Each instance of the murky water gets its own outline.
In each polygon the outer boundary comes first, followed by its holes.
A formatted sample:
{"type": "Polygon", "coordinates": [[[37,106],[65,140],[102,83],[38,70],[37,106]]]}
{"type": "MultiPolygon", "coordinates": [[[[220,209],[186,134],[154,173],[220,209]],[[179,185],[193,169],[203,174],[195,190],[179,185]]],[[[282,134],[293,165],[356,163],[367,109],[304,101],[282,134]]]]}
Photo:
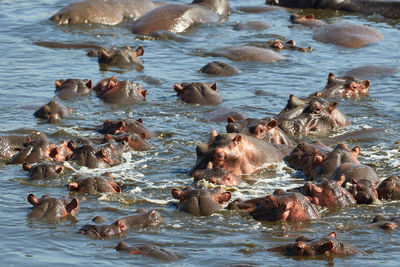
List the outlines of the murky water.
{"type": "MultiPolygon", "coordinates": [[[[0,68],[0,130],[2,134],[21,133],[37,130],[47,133],[54,142],[97,134],[92,130],[104,120],[125,117],[142,118],[146,126],[159,134],[151,142],[156,148],[148,152],[135,152],[125,155],[122,164],[110,169],[125,191],[119,196],[89,196],[80,202],[81,210],[74,221],[67,220],[57,224],[34,221],[26,218],[31,208],[25,197],[30,193],[40,196],[46,194],[57,197],[68,195],[66,184],[74,173],[70,173],[61,180],[48,182],[30,182],[20,165],[0,165],[1,186],[0,203],[0,261],[3,266],[85,265],[186,266],[227,266],[238,264],[261,266],[326,264],[345,265],[397,265],[399,260],[400,236],[398,229],[392,232],[362,228],[378,213],[397,215],[399,202],[384,202],[378,205],[365,205],[335,210],[322,209],[323,220],[298,223],[271,223],[259,222],[246,215],[224,210],[209,217],[196,217],[174,209],[171,188],[192,184],[192,180],[187,173],[196,160],[195,144],[207,140],[212,129],[224,132],[225,123],[212,123],[207,121],[210,112],[220,108],[233,108],[253,117],[262,117],[276,114],[285,106],[288,95],[305,96],[324,87],[329,71],[339,75],[352,68],[367,65],[400,67],[399,21],[327,11],[313,12],[317,16],[331,22],[350,22],[371,26],[384,34],[385,38],[381,41],[356,50],[315,42],[312,38],[312,29],[289,23],[289,16],[297,10],[252,14],[237,11],[240,5],[263,5],[261,0],[241,1],[231,0],[232,13],[226,21],[218,25],[200,27],[178,38],[169,40],[148,40],[137,37],[130,32],[131,23],[112,27],[104,26],[82,26],[60,27],[47,20],[50,16],[71,1],[54,0],[34,1],[3,0],[0,4],[0,45],[2,53],[0,68]],[[32,115],[36,108],[46,103],[54,97],[54,80],[70,78],[89,78],[95,82],[115,74],[120,79],[141,82],[148,93],[146,102],[129,107],[123,107],[105,104],[94,96],[62,102],[75,108],[75,114],[54,125],[43,124],[32,115]],[[242,70],[241,74],[230,77],[212,77],[198,74],[196,70],[216,58],[204,57],[204,52],[230,45],[243,45],[264,42],[277,37],[295,39],[300,46],[312,46],[316,49],[311,53],[281,51],[287,59],[277,63],[229,62],[242,70]],[[299,261],[264,250],[291,240],[297,235],[320,236],[336,230],[341,238],[368,252],[367,256],[299,261]],[[53,41],[77,43],[89,42],[106,47],[127,45],[145,47],[144,70],[122,72],[100,71],[96,59],[86,57],[86,50],[53,49],[35,46],[34,41],[53,41]],[[78,229],[98,214],[110,221],[143,207],[158,210],[166,219],[161,227],[133,230],[122,239],[92,240],[78,233],[78,229]],[[193,106],[177,101],[171,85],[185,81],[217,82],[224,102],[217,107],[193,106]],[[178,262],[166,263],[150,258],[117,253],[113,247],[121,240],[131,245],[154,244],[177,253],[182,257],[178,262]],[[260,32],[248,31],[234,31],[233,26],[238,22],[261,21],[272,26],[260,32]],[[143,75],[162,80],[162,85],[146,84],[143,75]],[[256,90],[263,90],[266,94],[256,95],[256,90]]],[[[362,149],[361,161],[375,168],[382,180],[391,174],[399,175],[399,154],[400,106],[398,97],[400,78],[398,74],[372,77],[370,96],[359,100],[340,100],[339,107],[352,121],[352,125],[339,133],[344,133],[364,127],[383,127],[389,131],[372,138],[351,140],[350,146],[360,145],[362,149]]],[[[302,177],[282,164],[276,170],[262,171],[233,190],[233,198],[247,198],[266,195],[278,187],[287,188],[302,183],[302,177]]],[[[80,173],[101,173],[105,170],[91,170],[74,166],[80,173]]]]}

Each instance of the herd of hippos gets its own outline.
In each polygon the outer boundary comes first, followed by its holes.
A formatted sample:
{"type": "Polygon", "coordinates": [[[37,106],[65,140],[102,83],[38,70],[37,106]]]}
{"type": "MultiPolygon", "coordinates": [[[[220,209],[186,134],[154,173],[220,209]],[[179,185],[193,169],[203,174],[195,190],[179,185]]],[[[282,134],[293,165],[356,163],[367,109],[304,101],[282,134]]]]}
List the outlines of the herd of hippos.
{"type": "MultiPolygon", "coordinates": [[[[196,146],[197,161],[190,172],[196,186],[172,190],[172,196],[179,200],[178,209],[199,216],[207,216],[220,210],[231,198],[231,193],[219,187],[212,189],[198,187],[197,181],[204,180],[218,185],[237,186],[242,182],[239,176],[253,174],[266,165],[284,161],[292,168],[303,172],[308,181],[303,186],[288,190],[276,189],[274,193],[264,197],[245,200],[237,199],[229,203],[227,209],[248,212],[255,220],[278,221],[295,221],[321,219],[317,206],[328,207],[344,207],[348,205],[377,203],[381,200],[400,199],[400,181],[395,175],[381,181],[374,169],[356,160],[362,149],[358,146],[351,149],[342,142],[333,149],[320,142],[294,144],[292,138],[313,135],[324,135],[335,129],[349,125],[350,121],[338,108],[338,102],[328,102],[326,98],[358,98],[369,94],[370,80],[362,81],[352,76],[338,77],[330,73],[325,88],[301,99],[291,94],[282,111],[277,116],[259,119],[244,118],[237,114],[227,114],[227,133],[217,133],[214,129],[208,142],[196,146]]],[[[10,164],[22,164],[24,170],[29,171],[29,179],[49,179],[58,177],[64,173],[64,161],[91,168],[105,168],[118,164],[122,153],[133,150],[142,152],[153,148],[147,139],[156,138],[155,134],[144,127],[142,121],[129,118],[118,120],[106,120],[97,130],[105,136],[101,138],[82,138],[55,144],[50,142],[44,133],[37,132],[27,136],[0,136],[1,157],[10,164]]],[[[112,25],[120,23],[127,18],[135,19],[133,33],[141,35],[148,35],[158,31],[183,32],[195,23],[214,23],[230,13],[228,0],[195,0],[189,5],[154,3],[149,0],[88,0],[68,5],[49,19],[60,24],[98,23],[112,25]]],[[[128,81],[120,81],[114,76],[98,82],[93,88],[90,80],[69,79],[55,81],[56,96],[62,100],[89,95],[94,91],[103,102],[130,105],[146,99],[146,92],[139,84],[128,81]]],[[[358,48],[383,38],[382,34],[372,28],[347,24],[326,24],[310,15],[306,16],[292,15],[290,21],[320,28],[314,35],[314,39],[347,47],[358,48]],[[340,38],[341,34],[355,36],[349,43],[347,38],[340,38]]],[[[332,0],[267,0],[268,4],[291,7],[335,9],[366,14],[378,14],[390,18],[398,18],[398,2],[351,0],[338,1],[332,0]]],[[[95,224],[85,225],[78,231],[93,238],[110,238],[124,235],[132,228],[155,226],[163,224],[163,218],[156,210],[150,211],[140,209],[129,216],[123,217],[110,224],[101,224],[102,218],[94,218],[95,224]]],[[[322,254],[342,256],[365,253],[351,245],[336,239],[336,232],[315,240],[300,236],[294,243],[269,249],[293,256],[306,256],[322,254]]],[[[56,198],[45,196],[38,198],[30,194],[28,200],[34,207],[29,216],[37,219],[55,221],[79,212],[79,199],[56,198]]],[[[285,48],[308,51],[313,48],[298,48],[292,40],[287,43],[271,42],[271,49],[246,46],[238,47],[229,47],[219,51],[212,51],[211,55],[240,61],[247,60],[277,61],[283,57],[272,50],[285,48]]],[[[217,105],[222,102],[217,84],[191,83],[174,84],[173,88],[181,100],[188,103],[202,105],[217,105]]],[[[113,49],[95,47],[89,54],[98,57],[99,64],[140,67],[143,62],[138,58],[145,52],[141,46],[135,50],[128,47],[113,49]]],[[[69,190],[85,194],[96,194],[105,192],[120,193],[121,189],[109,172],[100,177],[78,178],[69,184],[69,190]]],[[[121,241],[115,249],[133,254],[140,254],[168,260],[175,260],[179,258],[176,254],[154,246],[130,247],[121,241]]],[[[35,116],[53,123],[69,115],[73,110],[53,100],[36,111],[35,116]]],[[[214,61],[201,68],[200,72],[218,75],[232,75],[241,71],[226,63],[214,61]]],[[[388,218],[378,215],[371,226],[394,230],[400,221],[400,217],[388,218]]],[[[64,47],[72,44],[38,42],[38,45],[64,47]]],[[[382,129],[365,129],[352,134],[373,134],[382,129]]],[[[268,5],[259,8],[281,8],[268,5]]]]}

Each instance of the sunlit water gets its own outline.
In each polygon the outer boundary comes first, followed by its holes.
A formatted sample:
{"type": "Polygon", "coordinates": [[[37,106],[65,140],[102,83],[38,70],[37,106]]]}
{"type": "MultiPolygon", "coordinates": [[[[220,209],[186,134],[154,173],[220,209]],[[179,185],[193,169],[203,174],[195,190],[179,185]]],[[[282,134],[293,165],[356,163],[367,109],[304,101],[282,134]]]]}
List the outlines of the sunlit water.
{"type": "MultiPolygon", "coordinates": [[[[371,26],[384,34],[385,39],[360,49],[349,49],[316,42],[312,39],[312,29],[289,23],[289,15],[299,10],[252,14],[237,11],[240,5],[262,5],[264,1],[230,1],[232,13],[226,21],[216,25],[205,25],[175,39],[167,40],[149,40],[137,37],[131,33],[131,22],[117,26],[87,26],[59,27],[47,19],[72,0],[18,1],[5,0],[0,2],[0,45],[2,53],[0,68],[0,130],[2,134],[21,133],[37,130],[47,133],[53,141],[96,135],[94,130],[103,120],[124,117],[142,118],[146,126],[157,133],[158,137],[150,140],[156,149],[146,152],[134,152],[123,156],[121,164],[110,169],[125,191],[119,196],[88,196],[80,201],[81,211],[74,220],[68,220],[55,224],[27,219],[31,207],[26,198],[29,193],[61,197],[69,194],[66,185],[74,172],[100,173],[104,170],[92,170],[76,166],[62,180],[47,182],[30,182],[20,165],[4,165],[0,167],[1,186],[0,205],[0,259],[2,266],[52,266],[56,264],[63,266],[125,265],[146,266],[228,266],[236,264],[255,266],[328,264],[343,265],[397,265],[400,258],[400,235],[398,230],[391,232],[362,228],[378,213],[397,215],[399,202],[384,202],[378,205],[365,205],[335,210],[322,209],[323,220],[298,223],[271,223],[259,222],[244,214],[224,210],[209,217],[197,217],[175,210],[170,189],[191,184],[192,180],[187,173],[196,160],[195,144],[208,140],[212,128],[224,133],[226,123],[212,123],[207,121],[209,113],[220,108],[232,108],[253,117],[259,118],[276,114],[284,107],[290,94],[303,97],[324,87],[329,71],[339,75],[352,68],[367,65],[399,67],[400,56],[399,21],[334,12],[308,11],[330,22],[349,22],[371,26]],[[148,93],[146,102],[129,107],[124,107],[104,104],[95,95],[61,103],[74,107],[75,113],[58,124],[44,124],[32,115],[36,108],[46,103],[54,97],[54,80],[70,78],[90,78],[95,83],[114,74],[120,79],[141,82],[148,93]],[[277,63],[237,62],[228,62],[242,70],[241,74],[230,77],[214,77],[198,74],[197,69],[217,58],[206,57],[204,52],[230,45],[258,44],[279,37],[295,39],[298,45],[316,48],[312,53],[281,51],[287,59],[277,63]],[[267,248],[291,241],[298,235],[320,236],[337,230],[339,237],[368,252],[367,256],[301,261],[266,251],[267,248]],[[77,43],[89,42],[106,47],[130,45],[144,47],[144,70],[120,72],[100,71],[96,59],[86,57],[86,50],[53,49],[35,46],[34,41],[53,41],[77,43]],[[165,218],[165,223],[159,227],[140,229],[129,232],[124,238],[104,240],[92,240],[78,233],[78,229],[97,215],[101,215],[111,222],[142,207],[159,211],[165,218]],[[171,85],[186,81],[217,82],[224,102],[217,107],[189,105],[178,101],[171,85]],[[154,244],[181,255],[179,262],[165,263],[151,258],[118,253],[114,248],[121,239],[131,245],[154,244]],[[238,22],[261,21],[272,26],[260,32],[248,31],[234,31],[233,26],[238,22]],[[146,84],[143,75],[162,80],[162,85],[146,84]],[[264,95],[255,95],[258,90],[264,90],[264,95]]],[[[367,127],[387,128],[387,133],[372,138],[351,140],[350,146],[360,145],[362,149],[360,161],[375,168],[382,180],[392,174],[399,175],[399,147],[398,138],[400,110],[399,97],[400,73],[387,76],[377,76],[371,79],[371,91],[370,96],[359,100],[340,100],[339,107],[352,120],[352,126],[339,131],[343,133],[367,127]]],[[[276,188],[288,188],[302,184],[303,180],[300,174],[282,164],[274,170],[263,171],[249,178],[237,188],[231,188],[234,199],[238,197],[247,198],[270,194],[276,188]]]]}

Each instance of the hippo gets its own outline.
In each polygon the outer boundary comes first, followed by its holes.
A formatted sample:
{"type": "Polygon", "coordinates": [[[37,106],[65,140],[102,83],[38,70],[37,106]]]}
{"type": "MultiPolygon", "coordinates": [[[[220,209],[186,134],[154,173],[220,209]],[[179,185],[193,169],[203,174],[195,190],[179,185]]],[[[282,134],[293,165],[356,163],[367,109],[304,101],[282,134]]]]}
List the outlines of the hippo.
{"type": "Polygon", "coordinates": [[[249,118],[239,121],[235,121],[232,117],[228,117],[227,120],[228,123],[225,130],[229,133],[240,133],[248,135],[253,137],[259,139],[263,140],[269,143],[277,144],[281,144],[289,146],[293,146],[293,144],[289,137],[278,127],[278,122],[275,118],[268,117],[260,119],[249,118]]]}
{"type": "Polygon", "coordinates": [[[350,162],[346,162],[338,166],[335,171],[330,178],[330,179],[335,181],[342,180],[344,181],[343,186],[347,183],[351,183],[352,185],[350,191],[356,200],[358,204],[369,204],[374,203],[378,201],[378,195],[376,187],[379,181],[379,178],[375,171],[369,166],[350,162]]]}
{"type": "Polygon", "coordinates": [[[318,27],[324,25],[326,25],[327,24],[323,21],[316,19],[315,18],[313,14],[303,15],[294,14],[290,16],[290,20],[291,22],[297,24],[301,24],[310,27],[318,27]]]}
{"type": "Polygon", "coordinates": [[[49,143],[47,136],[43,133],[39,132],[35,132],[30,135],[10,135],[0,136],[0,159],[8,161],[11,158],[20,151],[24,149],[27,145],[33,145],[40,142],[49,143]]]}
{"type": "Polygon", "coordinates": [[[220,188],[216,189],[194,189],[188,186],[182,190],[176,189],[172,189],[171,193],[174,198],[179,200],[179,203],[177,205],[178,209],[192,214],[196,216],[209,216],[214,213],[219,211],[222,207],[222,205],[230,200],[231,196],[231,192],[226,192],[220,188]]]}
{"type": "Polygon", "coordinates": [[[379,228],[385,230],[393,230],[397,228],[400,224],[400,217],[387,217],[380,214],[375,216],[371,224],[362,227],[371,228],[379,228]]]}
{"type": "Polygon", "coordinates": [[[99,132],[104,134],[108,134],[115,135],[122,133],[129,133],[127,134],[133,133],[138,134],[140,137],[145,138],[152,138],[156,137],[155,133],[154,133],[148,129],[143,125],[143,123],[142,119],[139,119],[135,120],[131,118],[126,118],[128,119],[109,120],[105,120],[103,123],[102,128],[99,128],[99,132]]]}
{"type": "Polygon", "coordinates": [[[36,219],[50,221],[55,221],[59,220],[68,216],[75,216],[79,211],[79,202],[77,198],[73,198],[72,200],[55,198],[45,195],[38,199],[32,194],[29,194],[27,199],[29,203],[33,205],[33,210],[28,216],[36,219]]]}
{"type": "Polygon", "coordinates": [[[70,191],[76,191],[82,194],[88,194],[93,195],[101,193],[109,193],[107,192],[116,193],[121,193],[121,188],[115,182],[112,175],[109,173],[100,177],[98,176],[79,179],[73,182],[69,183],[68,187],[70,191]]]}
{"type": "Polygon", "coordinates": [[[226,108],[219,108],[221,109],[217,109],[207,114],[207,118],[206,119],[211,122],[225,122],[227,121],[227,117],[231,117],[232,118],[236,121],[242,120],[248,117],[247,116],[247,115],[242,113],[242,112],[232,109],[226,108]]]}
{"type": "Polygon", "coordinates": [[[346,116],[340,112],[340,111],[337,107],[338,103],[334,101],[330,102],[320,97],[314,96],[310,96],[306,98],[298,98],[293,95],[290,95],[286,107],[275,117],[279,122],[279,126],[284,132],[290,136],[324,135],[325,134],[332,130],[349,125],[351,123],[346,116]]]}
{"type": "Polygon", "coordinates": [[[230,47],[224,47],[208,53],[208,55],[215,57],[224,57],[231,60],[236,61],[248,61],[271,62],[277,62],[286,58],[281,55],[273,50],[252,46],[232,46],[230,47]]]}
{"type": "MultiPolygon", "coordinates": [[[[343,143],[339,143],[333,150],[329,152],[324,154],[319,151],[313,155],[312,163],[308,170],[309,172],[304,171],[305,175],[309,177],[310,180],[314,181],[318,181],[323,178],[330,179],[332,175],[341,164],[348,163],[361,164],[357,159],[358,155],[360,154],[361,148],[357,146],[350,150],[348,146],[343,143]]],[[[339,179],[333,179],[336,180],[341,180],[339,179]]]]}
{"type": "Polygon", "coordinates": [[[145,138],[145,135],[139,136],[138,134],[134,133],[120,133],[122,134],[114,135],[106,134],[103,139],[107,142],[119,142],[117,143],[125,142],[135,151],[146,151],[150,150],[154,148],[145,138]]]}
{"type": "Polygon", "coordinates": [[[294,169],[298,170],[302,170],[309,169],[313,163],[314,158],[317,154],[322,156],[333,150],[319,141],[314,141],[313,143],[301,142],[296,146],[288,156],[284,158],[284,159],[288,166],[294,169]]]}
{"type": "Polygon", "coordinates": [[[29,179],[32,180],[44,180],[57,178],[61,175],[63,174],[64,170],[65,169],[63,165],[58,164],[42,163],[37,164],[33,166],[27,162],[23,163],[23,168],[24,170],[29,172],[29,179]]]}
{"type": "Polygon", "coordinates": [[[121,236],[125,235],[128,230],[136,228],[147,227],[154,227],[164,223],[164,219],[157,211],[153,210],[149,212],[145,209],[138,209],[132,214],[118,219],[110,225],[98,225],[88,224],[83,226],[78,232],[84,234],[92,238],[112,238],[121,236]]]}
{"type": "Polygon", "coordinates": [[[365,0],[302,0],[298,1],[288,0],[266,0],[266,4],[273,5],[277,5],[285,7],[298,8],[330,9],[335,10],[339,10],[349,12],[357,12],[362,14],[369,15],[379,14],[384,17],[389,18],[396,19],[400,17],[398,10],[400,9],[400,3],[396,1],[387,1],[365,0]]]}
{"type": "Polygon", "coordinates": [[[97,84],[93,89],[96,93],[98,97],[107,103],[115,104],[128,105],[132,105],[138,102],[145,101],[147,90],[143,90],[141,85],[138,83],[134,83],[130,81],[119,81],[115,76],[111,76],[113,77],[104,79],[97,84]]]}
{"type": "Polygon", "coordinates": [[[69,100],[77,97],[91,94],[92,90],[92,81],[87,79],[69,79],[65,80],[61,79],[62,80],[56,80],[55,82],[55,86],[56,90],[55,91],[56,95],[61,99],[65,100],[69,100]]]}
{"type": "Polygon", "coordinates": [[[232,171],[228,171],[221,168],[216,167],[214,168],[209,168],[202,170],[198,170],[193,173],[194,181],[195,184],[199,181],[204,180],[218,185],[233,186],[237,186],[241,183],[241,179],[236,175],[234,175],[232,171]]]}
{"type": "Polygon", "coordinates": [[[127,19],[136,19],[158,6],[149,0],[106,0],[108,1],[100,0],[84,0],[86,1],[72,3],[59,11],[50,18],[51,21],[58,23],[58,25],[85,24],[96,24],[115,25],[120,23],[127,19]]]}
{"type": "Polygon", "coordinates": [[[97,50],[93,50],[88,52],[88,56],[97,57],[98,61],[101,66],[117,66],[117,67],[141,70],[143,69],[143,61],[139,57],[144,54],[144,48],[140,46],[135,50],[128,46],[126,46],[119,49],[115,48],[108,50],[104,48],[97,50]]]}
{"type": "Polygon", "coordinates": [[[344,176],[342,180],[336,181],[329,181],[324,179],[320,183],[316,184],[312,182],[308,182],[303,185],[301,192],[304,196],[310,197],[311,201],[310,202],[318,206],[329,207],[344,207],[356,204],[356,200],[354,198],[346,189],[342,187],[344,180],[344,176]]]}
{"type": "Polygon", "coordinates": [[[367,254],[365,252],[345,242],[337,239],[337,235],[335,232],[331,232],[330,234],[324,237],[312,239],[302,236],[296,239],[294,244],[289,244],[267,249],[268,251],[279,252],[284,254],[287,256],[303,256],[303,257],[319,255],[334,256],[340,256],[340,257],[358,254],[365,255],[367,254]]]}
{"type": "Polygon", "coordinates": [[[366,66],[362,66],[351,69],[345,72],[345,76],[351,76],[360,78],[365,79],[363,78],[368,79],[372,77],[377,77],[375,76],[383,77],[393,75],[397,73],[398,72],[398,68],[373,65],[368,65],[366,66]]]}
{"type": "Polygon", "coordinates": [[[283,10],[283,8],[275,6],[263,6],[259,5],[261,6],[241,6],[237,7],[237,10],[247,13],[261,13],[277,11],[283,10]]]}
{"type": "Polygon", "coordinates": [[[227,63],[218,61],[213,61],[208,63],[200,69],[197,71],[200,73],[205,73],[210,75],[225,76],[229,76],[240,73],[241,71],[235,67],[227,63]]]}
{"type": "Polygon", "coordinates": [[[324,26],[318,27],[315,31],[313,35],[313,39],[320,42],[327,43],[331,43],[335,45],[341,46],[354,49],[361,48],[368,44],[372,43],[377,42],[383,38],[383,34],[376,30],[370,27],[366,26],[349,23],[342,23],[340,24],[329,24],[324,26]]]}
{"type": "Polygon", "coordinates": [[[369,93],[370,87],[370,81],[366,80],[362,81],[353,77],[349,76],[341,77],[336,77],[333,73],[329,73],[328,77],[327,84],[321,91],[315,93],[316,96],[327,98],[334,97],[352,98],[356,98],[365,96],[369,93]]]}
{"type": "Polygon", "coordinates": [[[139,255],[148,256],[159,260],[166,261],[174,261],[179,260],[179,256],[175,253],[164,249],[157,246],[147,245],[145,245],[137,247],[130,247],[124,242],[119,242],[117,246],[116,245],[116,250],[120,252],[125,252],[129,254],[135,255],[139,255]]]}
{"type": "Polygon", "coordinates": [[[211,137],[207,143],[199,144],[196,148],[197,160],[195,165],[191,170],[192,176],[196,170],[202,170],[208,168],[218,167],[228,171],[232,171],[233,175],[251,174],[255,172],[265,164],[269,163],[280,162],[283,160],[284,156],[289,154],[289,150],[286,146],[268,143],[250,136],[234,133],[218,134],[216,130],[212,130],[211,137]]]}
{"type": "Polygon", "coordinates": [[[38,139],[29,143],[17,153],[13,155],[10,159],[8,163],[11,164],[21,164],[25,162],[29,163],[33,163],[41,161],[48,159],[48,160],[52,160],[52,159],[50,155],[50,151],[51,145],[47,137],[42,139],[38,139]]]}
{"type": "Polygon", "coordinates": [[[83,144],[78,146],[72,140],[68,144],[69,148],[74,152],[69,156],[68,160],[75,161],[78,165],[83,166],[90,168],[107,168],[115,164],[114,159],[114,155],[110,155],[109,151],[104,147],[98,147],[91,144],[83,144]]]}
{"type": "Polygon", "coordinates": [[[284,42],[280,40],[272,40],[267,43],[269,44],[268,46],[273,49],[278,51],[281,50],[285,49],[290,50],[302,52],[310,52],[314,50],[311,46],[306,48],[297,46],[295,41],[293,40],[289,40],[285,42],[284,42]]]}
{"type": "Polygon", "coordinates": [[[42,47],[58,49],[101,49],[102,47],[98,45],[91,43],[72,43],[49,41],[35,41],[34,44],[42,47]]]}
{"type": "Polygon", "coordinates": [[[236,23],[233,28],[235,30],[257,31],[261,31],[266,29],[270,27],[270,25],[257,21],[249,21],[245,23],[240,22],[236,23]]]}
{"type": "Polygon", "coordinates": [[[174,89],[177,93],[177,95],[182,101],[190,104],[209,105],[217,105],[223,102],[221,97],[220,97],[218,88],[216,83],[211,84],[199,83],[201,82],[187,83],[185,82],[180,85],[176,83],[173,85],[174,89]]]}
{"type": "Polygon", "coordinates": [[[378,196],[380,200],[399,200],[400,198],[400,179],[396,176],[392,175],[381,182],[377,188],[378,196]]]}
{"type": "Polygon", "coordinates": [[[69,107],[65,107],[61,105],[56,101],[55,100],[51,100],[51,101],[34,112],[33,116],[40,118],[46,119],[46,122],[50,123],[54,123],[59,121],[61,119],[68,117],[68,115],[74,112],[73,108],[69,107]]]}
{"type": "Polygon", "coordinates": [[[220,17],[227,16],[230,10],[228,0],[194,0],[190,5],[182,4],[165,4],[157,8],[152,10],[137,20],[135,22],[132,30],[134,34],[141,35],[149,35],[153,32],[158,31],[166,31],[176,33],[183,33],[196,24],[213,23],[219,22],[220,17]]]}
{"type": "Polygon", "coordinates": [[[315,206],[309,202],[305,196],[297,192],[287,192],[287,193],[272,195],[268,195],[264,197],[251,199],[246,201],[242,201],[238,199],[228,205],[228,209],[242,211],[240,210],[248,211],[253,218],[257,220],[263,220],[272,222],[280,220],[285,221],[300,221],[314,219],[320,219],[321,217],[315,206]]]}

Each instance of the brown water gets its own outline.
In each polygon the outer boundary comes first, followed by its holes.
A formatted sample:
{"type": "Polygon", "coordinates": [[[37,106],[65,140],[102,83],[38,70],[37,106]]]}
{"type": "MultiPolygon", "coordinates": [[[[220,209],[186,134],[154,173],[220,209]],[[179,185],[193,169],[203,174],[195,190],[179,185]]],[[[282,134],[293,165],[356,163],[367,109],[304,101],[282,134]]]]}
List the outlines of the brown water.
{"type": "MultiPolygon", "coordinates": [[[[195,144],[207,140],[212,129],[223,132],[226,124],[207,122],[208,113],[220,108],[232,108],[253,117],[259,118],[276,114],[284,107],[290,94],[305,96],[324,87],[329,71],[339,75],[352,68],[367,65],[399,67],[400,57],[399,21],[334,12],[313,12],[328,22],[349,22],[371,26],[384,34],[385,38],[381,41],[356,50],[315,42],[312,38],[312,29],[289,23],[289,16],[297,10],[252,14],[237,11],[240,5],[260,5],[263,1],[230,1],[232,13],[227,20],[218,25],[202,26],[174,39],[164,40],[152,40],[137,37],[130,32],[131,23],[112,27],[102,26],[82,26],[60,27],[47,20],[54,13],[71,1],[52,0],[38,1],[19,1],[3,0],[0,4],[0,40],[2,55],[0,67],[0,131],[4,134],[17,133],[21,134],[36,130],[46,132],[53,141],[96,135],[92,129],[101,124],[103,120],[124,117],[142,118],[146,126],[159,134],[151,142],[157,148],[148,152],[135,152],[124,155],[123,163],[110,169],[125,191],[119,196],[88,196],[86,200],[81,200],[81,211],[73,221],[69,220],[54,224],[27,219],[31,207],[26,198],[30,192],[38,196],[49,194],[56,197],[68,195],[66,185],[73,173],[65,176],[62,180],[47,182],[30,182],[20,165],[4,165],[0,167],[1,186],[0,205],[0,261],[2,266],[65,266],[124,265],[147,266],[227,266],[238,264],[259,266],[327,264],[332,265],[397,265],[400,258],[400,235],[398,230],[391,232],[363,228],[377,214],[398,215],[400,202],[385,202],[375,205],[364,205],[337,210],[322,209],[323,220],[298,223],[268,223],[256,221],[247,215],[224,210],[209,217],[197,217],[175,210],[170,192],[172,188],[191,184],[192,180],[187,173],[196,160],[195,144]],[[141,83],[148,91],[147,102],[128,107],[105,104],[93,96],[62,103],[74,107],[76,113],[56,125],[43,124],[32,115],[36,108],[46,103],[54,97],[54,79],[89,78],[96,82],[111,75],[141,83]],[[277,63],[237,62],[228,62],[242,70],[241,74],[230,77],[212,77],[198,74],[197,70],[207,63],[217,59],[204,56],[204,52],[230,45],[259,44],[278,37],[295,39],[300,46],[312,46],[316,49],[311,53],[281,51],[287,59],[277,63]],[[265,250],[270,247],[292,241],[296,235],[320,236],[336,230],[341,238],[368,252],[367,256],[354,256],[345,258],[304,260],[293,259],[265,250]],[[145,47],[144,71],[100,71],[96,59],[86,57],[86,50],[53,49],[35,46],[34,41],[53,41],[77,43],[90,42],[105,47],[129,45],[145,47]],[[156,228],[148,228],[130,232],[123,239],[92,240],[78,233],[78,229],[97,215],[102,215],[110,222],[141,207],[158,210],[165,218],[165,224],[156,228]],[[171,85],[185,81],[217,82],[224,102],[217,107],[193,106],[177,101],[171,85]],[[178,253],[182,258],[176,263],[166,263],[150,258],[117,253],[114,248],[120,240],[132,245],[154,244],[178,253]],[[237,21],[261,21],[272,26],[260,32],[232,30],[237,21]],[[146,84],[143,75],[162,80],[162,85],[146,84]],[[263,90],[266,94],[256,95],[258,90],[263,90]]],[[[360,145],[362,149],[361,161],[373,167],[382,179],[392,174],[399,175],[399,122],[400,108],[398,96],[400,78],[399,73],[372,77],[370,96],[359,100],[340,100],[339,107],[352,121],[352,125],[338,133],[344,133],[364,127],[384,127],[388,132],[372,138],[350,140],[349,146],[360,145]]],[[[234,198],[240,197],[247,198],[266,195],[278,187],[287,188],[303,183],[302,175],[282,164],[276,170],[264,171],[248,178],[249,182],[232,189],[234,198]]],[[[101,173],[105,170],[92,170],[74,166],[78,173],[101,173]]]]}

